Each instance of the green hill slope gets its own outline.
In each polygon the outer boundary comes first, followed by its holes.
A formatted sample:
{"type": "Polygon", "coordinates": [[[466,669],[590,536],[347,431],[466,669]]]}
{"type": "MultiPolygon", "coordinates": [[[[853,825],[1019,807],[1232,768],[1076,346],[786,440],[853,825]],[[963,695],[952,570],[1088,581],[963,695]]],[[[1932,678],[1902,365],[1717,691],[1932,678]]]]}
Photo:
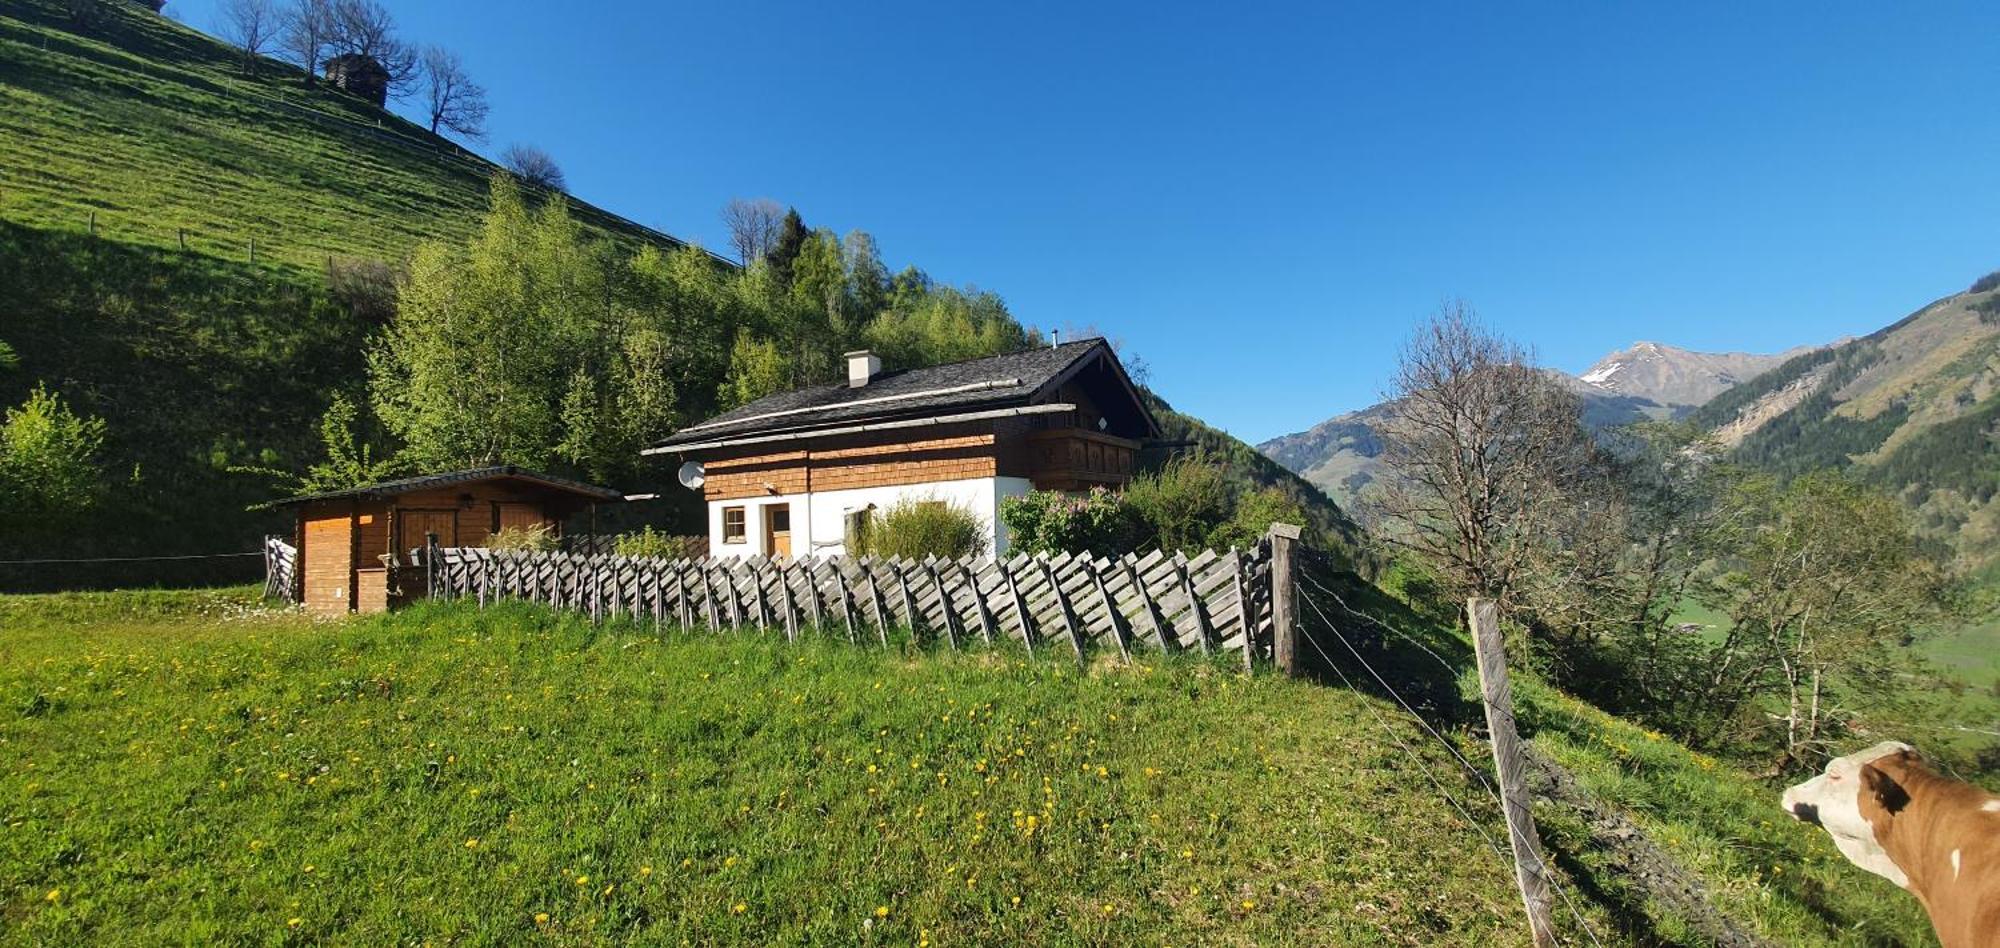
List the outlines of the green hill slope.
{"type": "MultiPolygon", "coordinates": [[[[350,307],[329,286],[331,265],[397,263],[427,238],[462,239],[478,225],[494,165],[423,129],[336,90],[304,87],[296,70],[273,62],[249,78],[232,48],[130,3],[102,3],[88,25],[78,25],[57,2],[22,2],[0,8],[0,286],[0,337],[17,351],[21,365],[0,377],[0,401],[15,405],[33,385],[47,383],[82,411],[109,421],[105,451],[111,489],[88,531],[0,545],[14,557],[202,554],[247,548],[259,533],[282,525],[244,509],[271,496],[268,482],[228,471],[244,464],[296,465],[316,451],[315,421],[334,390],[356,390],[364,374],[364,347],[380,316],[350,307]]],[[[0,568],[0,583],[172,581],[241,574],[251,560],[132,565],[0,568]]],[[[585,230],[627,245],[682,246],[677,240],[586,204],[571,204],[585,230]]]]}
{"type": "MultiPolygon", "coordinates": [[[[178,249],[184,231],[189,251],[246,262],[254,240],[259,261],[318,275],[329,257],[399,260],[421,239],[464,237],[486,206],[486,185],[496,166],[444,138],[351,96],[324,87],[305,88],[296,69],[272,61],[256,78],[242,74],[240,53],[216,40],[127,2],[104,3],[91,24],[80,28],[55,1],[23,0],[0,10],[0,217],[39,228],[85,232],[95,211],[97,234],[124,244],[178,249]]],[[[678,240],[579,202],[573,212],[588,226],[621,238],[679,245],[678,240]]]]}

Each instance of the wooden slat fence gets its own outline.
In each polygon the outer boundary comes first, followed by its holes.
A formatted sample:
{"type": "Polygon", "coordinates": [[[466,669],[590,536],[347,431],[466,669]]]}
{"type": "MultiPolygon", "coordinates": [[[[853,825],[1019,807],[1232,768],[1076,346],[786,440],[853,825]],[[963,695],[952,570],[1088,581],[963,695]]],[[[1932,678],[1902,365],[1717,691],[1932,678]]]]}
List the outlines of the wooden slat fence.
{"type": "Polygon", "coordinates": [[[297,601],[299,589],[297,569],[298,559],[296,550],[288,541],[276,536],[266,536],[263,551],[266,570],[265,597],[293,601],[297,601]]]}
{"type": "Polygon", "coordinates": [[[1098,651],[1127,657],[1140,650],[1239,656],[1245,667],[1270,658],[1272,638],[1271,549],[1268,539],[1247,550],[1205,551],[1193,556],[1155,552],[1113,558],[1066,554],[1048,557],[942,559],[812,558],[786,560],[758,558],[648,559],[569,553],[435,547],[425,564],[433,596],[489,603],[512,598],[588,613],[596,619],[623,615],[663,627],[782,630],[792,640],[809,628],[857,643],[888,644],[893,629],[955,649],[1007,640],[1035,653],[1061,654],[1081,660],[1098,651]]]}

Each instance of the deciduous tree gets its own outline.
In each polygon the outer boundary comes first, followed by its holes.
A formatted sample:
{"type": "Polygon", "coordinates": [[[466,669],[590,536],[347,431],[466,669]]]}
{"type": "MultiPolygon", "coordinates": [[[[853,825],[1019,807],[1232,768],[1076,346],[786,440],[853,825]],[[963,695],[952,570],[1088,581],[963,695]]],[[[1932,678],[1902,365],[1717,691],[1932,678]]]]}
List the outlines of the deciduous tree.
{"type": "Polygon", "coordinates": [[[1452,301],[1421,325],[1400,353],[1393,386],[1394,416],[1384,427],[1385,451],[1393,474],[1377,500],[1392,523],[1387,538],[1431,562],[1457,596],[1480,595],[1507,601],[1542,526],[1541,516],[1591,450],[1574,396],[1533,366],[1528,353],[1485,329],[1469,305],[1452,301]]]}
{"type": "Polygon", "coordinates": [[[246,74],[255,75],[260,59],[270,51],[277,40],[281,29],[281,18],[270,0],[225,0],[218,11],[221,35],[243,52],[243,69],[246,74]]]}
{"type": "Polygon", "coordinates": [[[721,218],[729,230],[731,246],[735,249],[741,262],[746,266],[763,259],[776,244],[785,212],[783,206],[768,198],[734,198],[722,209],[721,218]]]}
{"type": "Polygon", "coordinates": [[[425,47],[419,63],[424,82],[424,101],[432,134],[439,133],[441,128],[474,140],[484,140],[485,124],[489,111],[485,90],[470,78],[460,58],[454,53],[437,46],[425,47]]]}
{"type": "Polygon", "coordinates": [[[329,42],[335,55],[357,55],[371,59],[381,66],[387,76],[389,95],[399,98],[408,94],[410,81],[419,71],[418,52],[401,38],[391,12],[375,0],[331,0],[329,42]]]}
{"type": "Polygon", "coordinates": [[[502,156],[501,162],[521,183],[532,187],[559,192],[566,191],[566,177],[553,157],[538,147],[522,144],[509,145],[502,156]]]}
{"type": "Polygon", "coordinates": [[[315,82],[336,30],[334,0],[291,0],[281,14],[278,42],[287,55],[304,70],[304,83],[310,86],[315,82]]]}

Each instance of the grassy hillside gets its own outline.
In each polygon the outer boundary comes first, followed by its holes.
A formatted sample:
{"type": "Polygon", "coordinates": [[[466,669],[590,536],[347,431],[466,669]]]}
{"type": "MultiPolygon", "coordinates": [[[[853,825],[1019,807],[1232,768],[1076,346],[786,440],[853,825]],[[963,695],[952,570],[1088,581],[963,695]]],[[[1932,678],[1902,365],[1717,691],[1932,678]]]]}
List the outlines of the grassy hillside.
{"type": "MultiPolygon", "coordinates": [[[[328,88],[305,88],[296,69],[272,62],[255,78],[243,75],[239,53],[209,37],[127,2],[105,2],[91,24],[80,25],[52,0],[21,0],[0,11],[0,218],[41,228],[84,232],[95,210],[99,235],[120,243],[177,250],[183,229],[191,252],[244,262],[255,239],[259,261],[316,277],[329,256],[399,260],[421,239],[464,237],[486,205],[486,182],[496,166],[449,141],[379,108],[328,88]]],[[[590,227],[625,239],[679,242],[587,204],[576,205],[576,215],[590,227]]]]}
{"type": "MultiPolygon", "coordinates": [[[[756,637],[667,636],[616,623],[601,628],[536,609],[438,605],[332,625],[267,610],[237,593],[196,592],[0,597],[0,744],[0,944],[201,941],[552,941],[1160,944],[1420,944],[1521,942],[1510,872],[1425,776],[1438,773],[1490,834],[1498,815],[1391,703],[1350,691],[1174,660],[1091,668],[1009,654],[941,654],[756,637]]],[[[1770,793],[1654,737],[1529,688],[1522,718],[1536,739],[1697,870],[1724,912],[1783,944],[1923,944],[1912,902],[1846,865],[1820,836],[1779,816],[1770,793]]],[[[1659,907],[1646,904],[1581,823],[1543,813],[1553,855],[1597,936],[1610,944],[1697,944],[1659,907]]],[[[1565,939],[1583,940],[1564,910],[1565,939]]]]}

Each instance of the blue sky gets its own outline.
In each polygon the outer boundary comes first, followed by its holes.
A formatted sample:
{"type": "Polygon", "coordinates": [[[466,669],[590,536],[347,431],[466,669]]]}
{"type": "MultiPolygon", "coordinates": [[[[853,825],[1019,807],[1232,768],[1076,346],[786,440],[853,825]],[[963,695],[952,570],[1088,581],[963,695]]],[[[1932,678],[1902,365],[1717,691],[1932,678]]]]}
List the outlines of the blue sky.
{"type": "MultiPolygon", "coordinates": [[[[872,232],[892,267],[915,262],[939,279],[998,291],[1026,323],[1101,328],[1149,364],[1153,385],[1178,406],[1254,441],[1375,401],[1408,327],[1448,297],[1465,297],[1495,326],[1569,372],[1639,338],[1710,350],[1770,351],[1874,330],[2000,266],[2000,123],[1994,123],[2000,7],[1990,4],[1398,4],[1285,6],[1140,4],[443,3],[388,0],[410,38],[456,48],[493,99],[489,155],[511,142],[537,143],[559,158],[578,197],[717,249],[727,247],[716,211],[732,196],[770,196],[798,207],[810,225],[872,232]]],[[[213,0],[174,1],[183,20],[210,30],[213,0]]]]}

